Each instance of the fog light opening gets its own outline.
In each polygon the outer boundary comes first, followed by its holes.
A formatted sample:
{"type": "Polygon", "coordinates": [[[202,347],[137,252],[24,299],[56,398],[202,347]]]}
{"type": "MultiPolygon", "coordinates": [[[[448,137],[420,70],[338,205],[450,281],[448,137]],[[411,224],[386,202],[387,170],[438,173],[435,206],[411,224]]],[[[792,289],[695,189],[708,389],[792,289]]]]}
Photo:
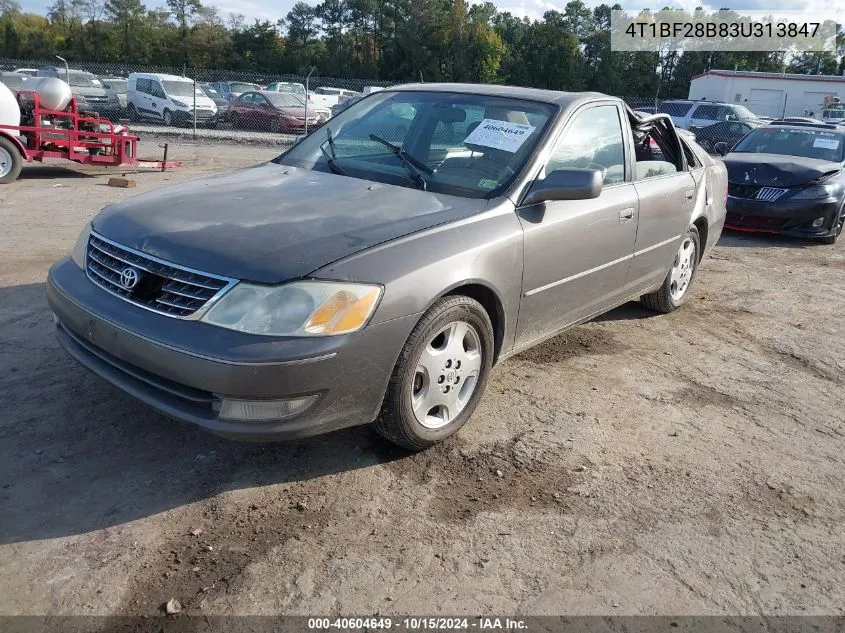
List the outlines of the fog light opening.
{"type": "Polygon", "coordinates": [[[824,217],[820,217],[820,218],[815,219],[812,224],[813,228],[818,228],[822,226],[824,222],[825,218],[824,217]]]}
{"type": "Polygon", "coordinates": [[[317,400],[318,394],[307,395],[294,398],[273,400],[249,400],[229,398],[224,398],[220,406],[218,419],[252,423],[257,423],[286,420],[302,413],[317,400]]]}

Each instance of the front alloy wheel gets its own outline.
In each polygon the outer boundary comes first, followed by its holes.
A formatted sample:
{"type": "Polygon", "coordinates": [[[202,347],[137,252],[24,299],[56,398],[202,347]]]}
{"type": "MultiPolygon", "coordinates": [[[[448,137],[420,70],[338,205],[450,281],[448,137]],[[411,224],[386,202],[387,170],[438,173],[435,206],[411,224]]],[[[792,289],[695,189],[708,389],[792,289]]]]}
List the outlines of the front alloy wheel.
{"type": "Polygon", "coordinates": [[[412,450],[422,450],[456,433],[469,419],[483,394],[492,364],[494,334],[490,318],[483,306],[469,297],[456,295],[440,298],[422,317],[404,345],[391,377],[379,417],[375,423],[376,430],[389,440],[412,450]]]}

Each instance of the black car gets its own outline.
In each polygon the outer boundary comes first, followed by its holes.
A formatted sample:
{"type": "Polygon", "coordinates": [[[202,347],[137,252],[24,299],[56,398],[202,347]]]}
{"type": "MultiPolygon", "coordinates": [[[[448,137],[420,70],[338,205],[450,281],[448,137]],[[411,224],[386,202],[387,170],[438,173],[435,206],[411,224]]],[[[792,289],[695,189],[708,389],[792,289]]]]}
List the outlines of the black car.
{"type": "MultiPolygon", "coordinates": [[[[754,129],[738,143],[724,158],[729,178],[726,227],[734,230],[778,233],[819,239],[829,244],[834,243],[842,231],[845,214],[845,130],[832,125],[777,122],[754,129]]],[[[727,144],[719,143],[715,149],[723,154],[727,144]]]]}
{"type": "Polygon", "coordinates": [[[744,121],[724,121],[701,127],[691,126],[690,131],[694,133],[696,142],[709,152],[712,152],[716,144],[720,142],[725,142],[728,148],[732,147],[743,137],[749,132],[763,124],[763,122],[752,120],[744,121]]]}
{"type": "Polygon", "coordinates": [[[213,101],[217,107],[217,113],[216,122],[222,122],[229,120],[228,110],[229,108],[229,103],[214,87],[209,84],[200,84],[200,87],[205,94],[213,101]]]}

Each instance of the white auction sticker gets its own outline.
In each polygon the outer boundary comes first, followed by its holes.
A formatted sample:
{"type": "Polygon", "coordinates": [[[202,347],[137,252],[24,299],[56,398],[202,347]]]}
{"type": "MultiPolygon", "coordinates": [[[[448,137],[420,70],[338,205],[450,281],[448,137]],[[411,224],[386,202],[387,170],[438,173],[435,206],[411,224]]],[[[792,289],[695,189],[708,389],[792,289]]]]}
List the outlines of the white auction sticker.
{"type": "Polygon", "coordinates": [[[833,150],[837,149],[839,145],[839,140],[830,138],[816,138],[814,141],[813,147],[817,148],[821,148],[833,150]]]}
{"type": "Polygon", "coordinates": [[[512,153],[517,151],[530,135],[537,129],[529,125],[491,119],[484,119],[463,142],[467,144],[472,144],[507,151],[512,153]]]}

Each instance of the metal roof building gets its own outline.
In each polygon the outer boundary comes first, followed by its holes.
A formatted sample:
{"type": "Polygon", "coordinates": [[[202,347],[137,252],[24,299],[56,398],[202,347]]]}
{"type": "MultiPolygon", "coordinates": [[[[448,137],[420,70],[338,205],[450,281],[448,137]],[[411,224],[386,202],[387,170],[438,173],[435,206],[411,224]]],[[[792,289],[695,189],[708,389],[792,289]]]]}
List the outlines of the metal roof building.
{"type": "Polygon", "coordinates": [[[825,97],[838,97],[845,103],[845,76],[831,75],[806,75],[783,73],[721,70],[711,70],[691,78],[689,99],[740,103],[759,115],[774,117],[791,116],[808,116],[811,112],[818,117],[822,110],[825,97]]]}

